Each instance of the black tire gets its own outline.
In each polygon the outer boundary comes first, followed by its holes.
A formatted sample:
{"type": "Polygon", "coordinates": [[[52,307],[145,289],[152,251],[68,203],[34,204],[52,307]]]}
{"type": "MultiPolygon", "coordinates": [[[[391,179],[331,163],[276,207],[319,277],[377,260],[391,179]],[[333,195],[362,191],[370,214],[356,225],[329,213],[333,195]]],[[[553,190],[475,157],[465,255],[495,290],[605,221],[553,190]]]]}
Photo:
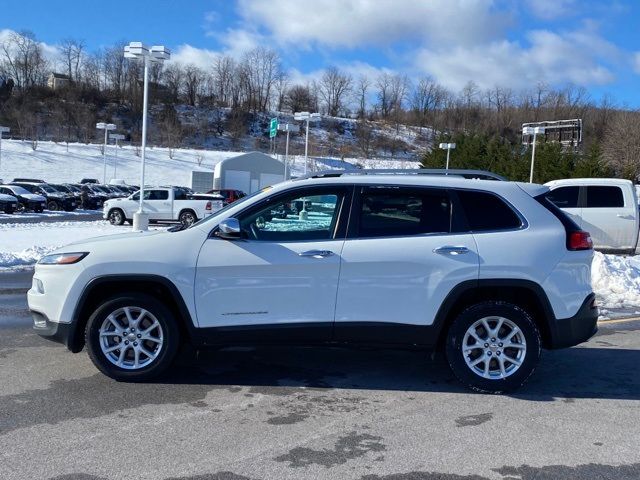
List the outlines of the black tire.
{"type": "Polygon", "coordinates": [[[128,219],[127,218],[126,223],[131,226],[132,224],[133,226],[133,220],[128,219]]]}
{"type": "Polygon", "coordinates": [[[47,209],[51,211],[57,211],[61,210],[61,208],[60,204],[56,201],[55,201],[52,200],[47,202],[47,209]]]}
{"type": "MultiPolygon", "coordinates": [[[[455,318],[449,328],[446,339],[446,354],[449,365],[454,374],[464,385],[473,390],[480,392],[496,394],[510,392],[522,386],[531,375],[539,363],[541,343],[539,330],[530,315],[522,308],[510,303],[498,301],[486,301],[467,308],[455,318]],[[521,354],[519,349],[502,348],[503,343],[492,342],[490,337],[484,345],[476,344],[476,340],[468,339],[475,343],[467,343],[469,354],[463,353],[463,343],[466,332],[477,322],[484,318],[493,316],[501,317],[511,322],[520,330],[526,343],[526,350],[521,354]],[[486,378],[472,369],[467,363],[467,358],[477,361],[481,355],[489,361],[490,375],[499,368],[499,359],[498,355],[502,355],[502,360],[509,364],[505,370],[517,366],[505,359],[514,358],[518,355],[522,355],[521,363],[514,371],[504,378],[497,376],[493,378],[486,378]],[[489,348],[482,348],[487,344],[489,348]]],[[[496,320],[490,319],[489,327],[494,329],[498,326],[496,320]]],[[[511,331],[503,327],[500,331],[506,336],[511,331]]],[[[481,360],[478,369],[486,367],[485,361],[481,360]]],[[[513,336],[508,337],[513,340],[513,336]]]]}
{"type": "Polygon", "coordinates": [[[194,211],[190,210],[185,210],[180,213],[179,218],[180,223],[185,226],[190,226],[197,221],[197,217],[194,211]]]}
{"type": "Polygon", "coordinates": [[[162,374],[170,367],[174,360],[180,344],[180,335],[176,320],[164,303],[149,295],[136,293],[131,293],[120,297],[114,297],[101,304],[90,317],[85,330],[85,339],[89,356],[96,367],[104,374],[118,381],[136,382],[149,380],[162,374]],[[120,367],[110,361],[102,350],[100,343],[100,329],[108,316],[125,307],[141,308],[152,314],[159,323],[162,330],[163,343],[157,356],[148,365],[135,369],[128,369],[120,367]]]}
{"type": "Polygon", "coordinates": [[[121,209],[113,209],[108,212],[108,216],[107,217],[111,225],[116,225],[118,226],[123,225],[126,220],[124,213],[121,209]]]}
{"type": "Polygon", "coordinates": [[[21,213],[23,213],[27,211],[27,204],[19,202],[17,207],[16,212],[21,213]]]}

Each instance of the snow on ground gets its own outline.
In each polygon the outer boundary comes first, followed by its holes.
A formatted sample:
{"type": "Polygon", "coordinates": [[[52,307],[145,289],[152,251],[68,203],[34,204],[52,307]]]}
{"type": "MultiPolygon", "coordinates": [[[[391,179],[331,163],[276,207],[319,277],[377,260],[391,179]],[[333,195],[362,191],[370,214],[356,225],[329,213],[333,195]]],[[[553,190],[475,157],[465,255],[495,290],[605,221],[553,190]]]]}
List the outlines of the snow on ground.
{"type": "Polygon", "coordinates": [[[31,212],[33,211],[18,212],[11,214],[7,214],[3,212],[0,212],[0,224],[2,224],[4,220],[28,219],[43,218],[54,219],[62,217],[78,217],[79,219],[84,216],[90,215],[94,215],[97,213],[101,213],[101,210],[91,210],[77,209],[72,211],[55,211],[45,210],[41,213],[31,212]]]}
{"type": "Polygon", "coordinates": [[[130,226],[115,227],[105,221],[85,222],[68,222],[15,224],[0,224],[0,270],[17,269],[34,264],[43,256],[60,247],[72,242],[89,238],[126,232],[131,230],[130,226]]]}
{"type": "Polygon", "coordinates": [[[592,286],[598,297],[598,304],[603,310],[614,309],[640,307],[640,256],[631,257],[614,255],[606,255],[599,252],[595,252],[592,268],[592,286]]]}
{"type": "MultiPolygon", "coordinates": [[[[94,178],[102,180],[104,163],[100,145],[94,144],[70,143],[67,149],[66,143],[39,142],[36,150],[32,149],[31,142],[16,140],[2,140],[2,162],[0,166],[0,178],[7,182],[19,177],[37,178],[53,183],[78,182],[83,178],[94,178]]],[[[145,176],[147,185],[178,185],[191,186],[191,170],[212,171],[217,163],[225,159],[240,155],[245,152],[199,150],[193,149],[173,149],[171,159],[167,148],[149,147],[146,153],[146,165],[145,176]]],[[[129,184],[139,185],[140,165],[139,149],[131,146],[118,147],[116,160],[114,146],[110,145],[106,149],[107,179],[116,178],[122,179],[129,184]]],[[[344,160],[327,158],[318,160],[316,168],[320,170],[331,169],[377,168],[417,168],[419,164],[408,160],[387,160],[348,158],[344,160]]],[[[293,176],[301,176],[304,171],[304,156],[290,156],[290,171],[293,176]]],[[[311,170],[313,161],[310,156],[309,166],[311,170]]],[[[277,156],[282,162],[284,156],[277,156]]]]}

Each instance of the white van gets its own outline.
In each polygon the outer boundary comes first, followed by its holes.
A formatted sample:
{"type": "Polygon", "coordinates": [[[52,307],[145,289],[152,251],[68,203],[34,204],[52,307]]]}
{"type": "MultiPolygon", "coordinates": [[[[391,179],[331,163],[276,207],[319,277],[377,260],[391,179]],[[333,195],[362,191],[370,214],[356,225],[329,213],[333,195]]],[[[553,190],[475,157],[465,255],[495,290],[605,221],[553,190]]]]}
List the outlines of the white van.
{"type": "Polygon", "coordinates": [[[551,181],[546,184],[551,190],[550,199],[573,219],[583,229],[590,233],[594,243],[594,248],[603,252],[632,254],[636,252],[640,227],[638,207],[638,201],[635,188],[632,182],[628,180],[609,178],[588,178],[584,179],[567,179],[551,181]]]}

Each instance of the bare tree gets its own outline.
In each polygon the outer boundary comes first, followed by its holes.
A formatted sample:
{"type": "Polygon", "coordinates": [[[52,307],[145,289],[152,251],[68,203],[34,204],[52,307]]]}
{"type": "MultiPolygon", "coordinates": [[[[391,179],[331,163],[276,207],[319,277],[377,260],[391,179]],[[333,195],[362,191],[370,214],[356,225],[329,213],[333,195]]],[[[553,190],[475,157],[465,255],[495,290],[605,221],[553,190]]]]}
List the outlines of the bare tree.
{"type": "Polygon", "coordinates": [[[381,116],[386,119],[390,114],[392,108],[391,91],[392,76],[385,72],[378,76],[376,81],[377,95],[380,111],[381,116]]]}
{"type": "Polygon", "coordinates": [[[367,110],[367,97],[369,89],[371,84],[369,78],[365,75],[363,75],[358,78],[357,83],[355,89],[357,94],[358,114],[358,118],[365,118],[367,110]]]}
{"type": "Polygon", "coordinates": [[[313,111],[313,101],[309,86],[299,85],[295,85],[288,90],[286,100],[286,105],[292,112],[309,111],[313,111]]]}
{"type": "Polygon", "coordinates": [[[625,178],[636,181],[640,178],[640,164],[638,160],[640,157],[640,110],[634,111],[620,111],[615,114],[607,129],[607,133],[603,143],[603,157],[610,167],[612,167],[617,174],[625,178]]]}
{"type": "Polygon", "coordinates": [[[244,85],[247,93],[246,98],[249,108],[255,111],[265,111],[270,103],[275,82],[281,74],[282,69],[279,55],[273,50],[262,47],[257,47],[244,54],[242,61],[242,66],[245,83],[244,85]]]}
{"type": "Polygon", "coordinates": [[[80,75],[85,46],[84,41],[68,38],[63,40],[59,47],[61,59],[66,71],[67,76],[73,81],[78,82],[81,80],[80,75]]]}
{"type": "Polygon", "coordinates": [[[187,65],[184,69],[184,83],[186,100],[189,105],[194,106],[196,105],[201,86],[204,76],[204,72],[194,65],[187,65]]]}
{"type": "Polygon", "coordinates": [[[29,31],[23,31],[21,32],[11,32],[6,40],[0,44],[0,53],[2,56],[2,70],[8,73],[8,76],[13,78],[17,86],[23,89],[27,89],[33,86],[44,84],[46,77],[46,70],[48,63],[44,57],[42,46],[36,39],[34,34],[29,31]]]}
{"type": "Polygon", "coordinates": [[[352,78],[349,74],[342,72],[337,68],[333,66],[327,68],[322,76],[318,85],[319,89],[319,93],[325,104],[327,113],[331,116],[337,116],[342,108],[344,100],[351,90],[352,84],[352,78]]]}

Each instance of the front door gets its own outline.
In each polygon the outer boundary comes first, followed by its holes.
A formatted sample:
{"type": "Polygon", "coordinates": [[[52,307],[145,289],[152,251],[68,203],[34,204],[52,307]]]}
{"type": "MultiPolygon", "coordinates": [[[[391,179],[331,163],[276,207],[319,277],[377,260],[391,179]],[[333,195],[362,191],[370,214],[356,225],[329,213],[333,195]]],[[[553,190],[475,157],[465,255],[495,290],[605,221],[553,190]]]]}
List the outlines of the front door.
{"type": "Polygon", "coordinates": [[[248,341],[329,340],[334,319],[336,294],[351,194],[351,188],[339,186],[304,188],[271,197],[237,215],[244,238],[240,240],[225,240],[213,235],[204,243],[198,258],[195,287],[196,309],[200,327],[218,327],[228,340],[248,341]]]}
{"type": "Polygon", "coordinates": [[[453,226],[452,203],[446,190],[414,187],[371,187],[363,188],[360,195],[356,195],[348,238],[343,249],[341,272],[336,310],[335,339],[339,341],[355,341],[389,343],[428,343],[432,339],[424,338],[425,328],[432,325],[438,310],[451,290],[461,282],[478,278],[479,260],[473,235],[464,232],[452,234],[452,230],[461,231],[453,226]]]}

